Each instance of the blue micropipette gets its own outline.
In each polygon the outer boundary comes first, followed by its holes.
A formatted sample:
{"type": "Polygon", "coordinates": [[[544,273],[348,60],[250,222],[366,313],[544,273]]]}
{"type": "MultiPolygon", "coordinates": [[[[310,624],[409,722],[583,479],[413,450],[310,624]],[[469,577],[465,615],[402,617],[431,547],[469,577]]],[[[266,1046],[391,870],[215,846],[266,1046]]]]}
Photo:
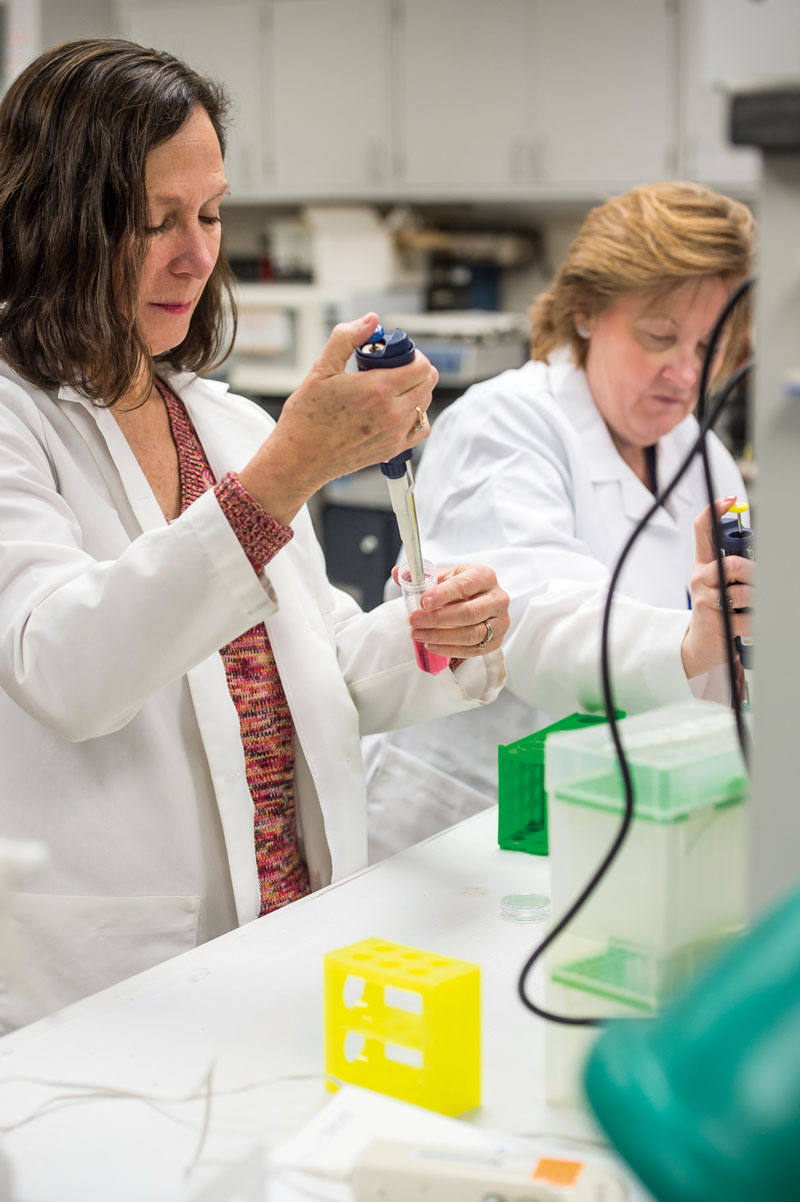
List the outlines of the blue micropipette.
{"type": "MultiPolygon", "coordinates": [[[[751,528],[742,525],[742,514],[749,509],[748,503],[736,503],[729,508],[728,513],[734,514],[735,518],[723,517],[720,522],[720,544],[724,555],[735,555],[754,560],[754,534],[751,528]]],[[[753,648],[751,639],[744,640],[738,636],[735,641],[736,649],[743,668],[747,671],[752,667],[753,648]]]]}
{"type": "MultiPolygon", "coordinates": [[[[413,583],[420,584],[424,581],[424,570],[414,495],[414,480],[411,461],[413,451],[410,447],[379,466],[386,480],[392,506],[395,515],[413,583]]],[[[387,335],[380,324],[369,340],[355,352],[359,370],[385,369],[403,366],[411,362],[415,352],[414,344],[404,331],[398,329],[387,335]]]]}

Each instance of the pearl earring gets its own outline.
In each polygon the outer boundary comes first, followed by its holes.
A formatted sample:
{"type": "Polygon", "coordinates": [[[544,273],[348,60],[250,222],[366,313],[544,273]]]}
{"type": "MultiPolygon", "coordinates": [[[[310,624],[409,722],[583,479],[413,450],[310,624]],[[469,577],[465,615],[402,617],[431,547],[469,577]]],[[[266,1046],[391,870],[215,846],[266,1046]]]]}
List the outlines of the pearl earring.
{"type": "Polygon", "coordinates": [[[581,338],[588,339],[590,332],[588,326],[583,324],[579,324],[576,328],[578,334],[581,338]]]}

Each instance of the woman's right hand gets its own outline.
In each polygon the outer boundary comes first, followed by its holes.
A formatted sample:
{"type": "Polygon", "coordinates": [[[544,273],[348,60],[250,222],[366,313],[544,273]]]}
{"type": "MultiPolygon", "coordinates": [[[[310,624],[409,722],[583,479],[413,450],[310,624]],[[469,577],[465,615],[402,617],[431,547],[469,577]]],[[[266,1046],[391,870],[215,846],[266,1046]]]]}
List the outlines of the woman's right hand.
{"type": "MultiPolygon", "coordinates": [[[[750,612],[733,612],[752,609],[754,565],[751,560],[738,556],[724,556],[723,564],[726,587],[724,598],[720,599],[718,575],[711,529],[711,507],[706,507],[695,520],[696,561],[690,584],[692,604],[691,618],[682,646],[682,659],[687,678],[692,678],[707,672],[726,661],[725,630],[720,604],[727,604],[731,610],[730,618],[732,636],[750,637],[752,632],[752,616],[750,612]]],[[[735,495],[714,501],[715,521],[719,520],[735,500],[735,495]]]]}
{"type": "Polygon", "coordinates": [[[287,524],[312,494],[331,479],[388,459],[425,439],[430,425],[415,428],[429,404],[439,374],[419,351],[411,363],[399,368],[354,373],[344,370],[353,351],[365,343],[378,325],[377,315],[369,314],[358,321],[337,325],[308,375],[285,402],[275,429],[248,465],[238,475],[243,486],[277,521],[287,524]]]}

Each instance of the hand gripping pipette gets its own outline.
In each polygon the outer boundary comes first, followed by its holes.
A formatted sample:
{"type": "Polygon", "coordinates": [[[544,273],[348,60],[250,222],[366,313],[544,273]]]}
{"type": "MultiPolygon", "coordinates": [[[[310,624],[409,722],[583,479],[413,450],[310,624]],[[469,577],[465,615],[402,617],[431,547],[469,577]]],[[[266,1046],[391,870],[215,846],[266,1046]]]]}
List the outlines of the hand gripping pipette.
{"type": "MultiPolygon", "coordinates": [[[[414,496],[414,480],[411,463],[412,449],[408,448],[379,466],[386,479],[391,502],[408,563],[412,582],[419,585],[424,581],[424,571],[414,496]]],[[[386,369],[403,366],[411,362],[415,352],[414,344],[404,331],[398,329],[387,335],[379,324],[369,341],[355,351],[358,370],[386,369]]]]}
{"type": "MultiPolygon", "coordinates": [[[[735,514],[735,518],[723,517],[720,522],[720,545],[724,555],[736,555],[754,560],[754,534],[752,529],[742,526],[742,514],[749,509],[748,503],[736,503],[729,508],[728,513],[735,514]]],[[[752,659],[753,655],[752,638],[744,640],[737,636],[735,643],[742,667],[746,671],[752,668],[752,659]]]]}

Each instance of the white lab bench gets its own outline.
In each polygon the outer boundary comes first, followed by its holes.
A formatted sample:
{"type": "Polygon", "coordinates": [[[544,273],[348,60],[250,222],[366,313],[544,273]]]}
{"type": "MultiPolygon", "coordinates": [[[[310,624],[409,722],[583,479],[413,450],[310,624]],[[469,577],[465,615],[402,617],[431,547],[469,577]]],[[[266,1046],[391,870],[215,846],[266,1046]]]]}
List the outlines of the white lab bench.
{"type": "MultiPolygon", "coordinates": [[[[548,891],[548,860],[496,848],[497,812],[494,808],[323,891],[0,1039],[0,1149],[14,1176],[13,1202],[168,1202],[201,1197],[203,1185],[257,1142],[274,1148],[311,1119],[332,1098],[323,1081],[323,953],[372,935],[480,963],[482,973],[483,1105],[465,1119],[507,1133],[534,1134],[542,1132],[544,1025],[523,1007],[516,994],[519,970],[542,933],[542,926],[521,924],[499,917],[500,897],[511,892],[548,891]],[[33,1112],[37,1117],[9,1131],[33,1112]]],[[[301,1197],[272,1184],[268,1198],[301,1197]]]]}

